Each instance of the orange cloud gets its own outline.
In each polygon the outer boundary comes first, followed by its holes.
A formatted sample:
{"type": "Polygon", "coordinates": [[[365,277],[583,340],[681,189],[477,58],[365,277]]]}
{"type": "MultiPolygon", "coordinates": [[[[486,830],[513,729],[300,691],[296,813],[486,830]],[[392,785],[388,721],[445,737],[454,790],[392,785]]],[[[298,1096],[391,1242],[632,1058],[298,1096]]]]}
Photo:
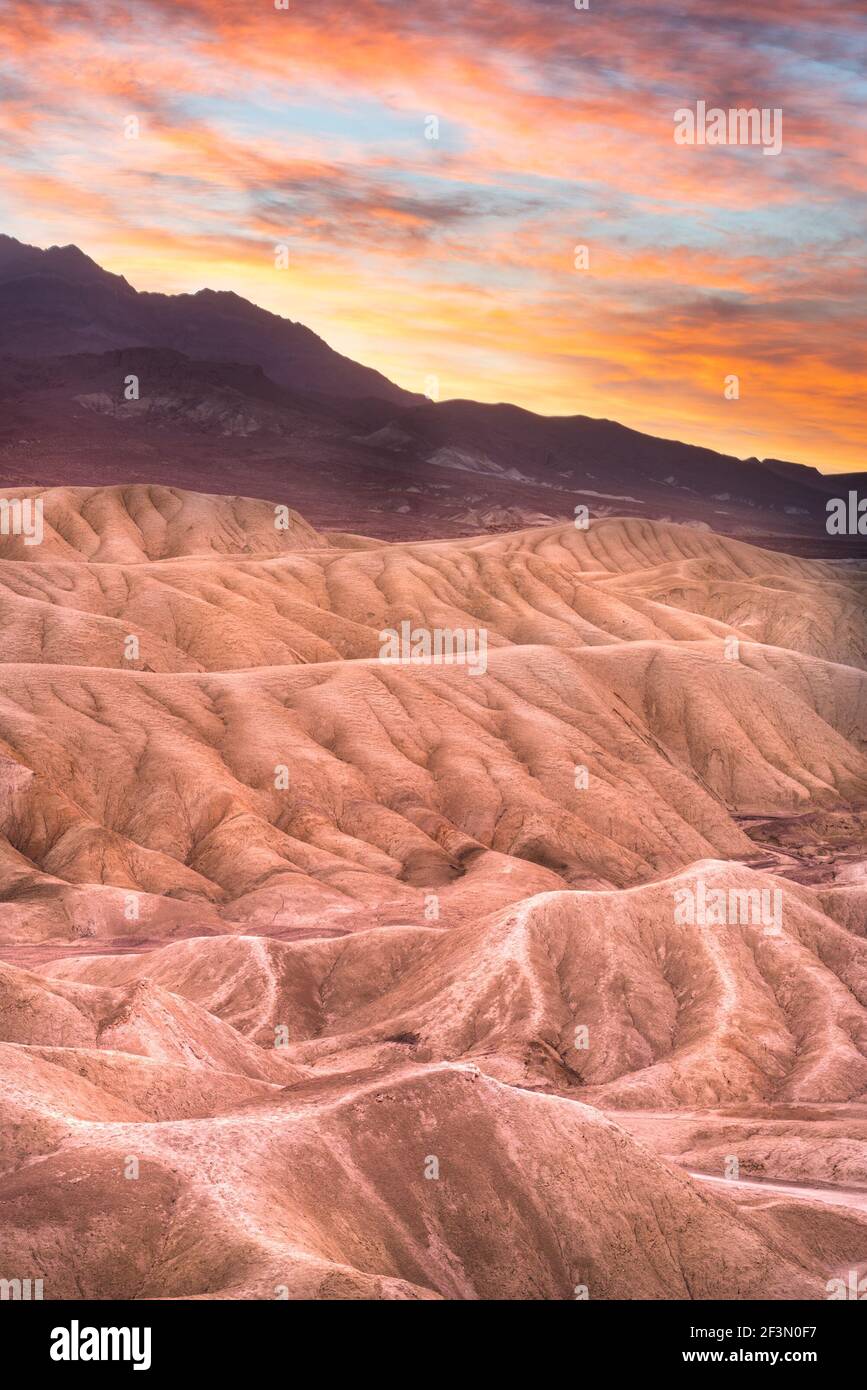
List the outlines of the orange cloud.
{"type": "Polygon", "coordinates": [[[790,456],[832,469],[858,466],[864,431],[857,386],[864,367],[864,281],[850,241],[865,197],[864,115],[849,74],[861,31],[848,4],[812,14],[779,0],[734,0],[711,16],[699,0],[618,5],[616,15],[506,0],[472,0],[460,10],[435,0],[422,9],[379,0],[278,10],[267,4],[228,6],[221,0],[142,0],[133,7],[110,0],[48,8],[8,0],[0,24],[10,63],[10,96],[0,121],[8,172],[3,184],[14,233],[38,242],[72,240],[143,289],[229,288],[307,323],[338,347],[415,389],[435,371],[443,393],[512,401],[544,411],[597,414],[729,450],[790,456]],[[672,140],[673,111],[700,96],[712,103],[782,106],[787,140],[778,160],[752,150],[680,148],[672,140]],[[744,381],[740,402],[724,402],[720,380],[734,370],[744,381]],[[272,249],[283,238],[292,248],[288,272],[275,272],[272,249]],[[590,272],[574,270],[573,248],[590,246],[590,272]],[[141,119],[140,139],[124,140],[123,121],[132,113],[141,119]],[[440,140],[425,140],[428,116],[440,121],[440,140]]]}

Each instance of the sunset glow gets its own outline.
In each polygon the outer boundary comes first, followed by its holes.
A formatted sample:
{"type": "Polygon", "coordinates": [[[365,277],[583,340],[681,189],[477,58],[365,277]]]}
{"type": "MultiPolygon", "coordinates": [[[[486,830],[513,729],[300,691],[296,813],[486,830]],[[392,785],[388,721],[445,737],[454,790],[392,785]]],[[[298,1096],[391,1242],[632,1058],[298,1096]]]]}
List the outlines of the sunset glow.
{"type": "Polygon", "coordinates": [[[131,4],[6,0],[0,9],[3,176],[0,229],[35,246],[72,243],[141,290],[227,289],[311,327],[337,349],[416,392],[435,374],[442,399],[508,400],[544,413],[594,415],[738,455],[787,458],[835,471],[863,466],[865,338],[864,213],[867,194],[864,13],[854,4],[670,0],[596,0],[584,11],[568,0],[472,0],[461,6],[367,0],[276,8],[273,0],[144,0],[131,4]],[[784,147],[775,159],[752,147],[677,146],[673,113],[700,100],[721,107],[773,107],[783,111],[784,147]],[[724,380],[738,375],[741,399],[725,399],[724,380]],[[575,269],[575,246],[588,247],[589,269],[575,269]],[[278,244],[289,247],[288,269],[274,267],[278,244]]]}

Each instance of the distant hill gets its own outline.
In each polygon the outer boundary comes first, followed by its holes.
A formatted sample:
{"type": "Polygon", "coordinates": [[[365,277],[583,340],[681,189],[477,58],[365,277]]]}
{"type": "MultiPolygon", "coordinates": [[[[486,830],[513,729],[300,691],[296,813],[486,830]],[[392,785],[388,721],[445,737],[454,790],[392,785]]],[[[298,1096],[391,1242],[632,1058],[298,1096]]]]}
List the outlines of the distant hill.
{"type": "Polygon", "coordinates": [[[409,539],[503,530],[570,518],[583,503],[593,516],[629,515],[694,524],[798,553],[842,558],[864,554],[864,538],[827,536],[825,500],[851,488],[867,490],[865,475],[832,476],[786,460],[742,459],[582,415],[547,418],[513,405],[457,400],[435,403],[401,390],[383,376],[334,352],[310,330],[226,292],[175,296],[137,293],[123,277],[106,272],[73,245],[40,250],[0,236],[0,482],[8,485],[152,482],[201,490],[283,499],[322,528],[409,539]],[[126,400],[123,384],[131,374],[138,379],[139,399],[126,400]]]}
{"type": "Polygon", "coordinates": [[[169,295],[137,292],[123,277],[108,273],[73,245],[42,250],[0,235],[0,352],[34,358],[135,346],[166,347],[206,360],[228,360],[261,366],[276,383],[304,391],[326,391],[351,397],[374,395],[397,403],[415,399],[377,372],[338,354],[307,327],[266,311],[235,294],[204,289],[195,294],[169,295]]]}

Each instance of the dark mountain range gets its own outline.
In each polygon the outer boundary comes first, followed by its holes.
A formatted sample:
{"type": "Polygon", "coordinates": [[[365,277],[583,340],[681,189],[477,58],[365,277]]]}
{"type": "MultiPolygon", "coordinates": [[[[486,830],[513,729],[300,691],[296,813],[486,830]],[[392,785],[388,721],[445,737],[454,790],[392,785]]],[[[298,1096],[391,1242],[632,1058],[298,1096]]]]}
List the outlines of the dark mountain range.
{"type": "Polygon", "coordinates": [[[161,295],[137,293],[123,278],[107,273],[75,247],[39,250],[0,236],[0,482],[7,484],[161,481],[198,490],[284,498],[321,527],[408,538],[508,529],[573,515],[576,505],[587,504],[592,515],[630,515],[687,522],[808,554],[846,556],[863,554],[864,538],[827,536],[826,498],[865,483],[863,475],[835,476],[782,460],[744,460],[586,416],[544,417],[512,405],[453,400],[436,404],[403,391],[376,372],[340,357],[307,328],[262,310],[232,294],[161,295]],[[136,376],[139,399],[126,399],[125,382],[136,376]]]}
{"type": "Polygon", "coordinates": [[[130,346],[163,346],[204,360],[224,360],[261,366],[276,383],[304,391],[332,391],[345,396],[377,395],[397,403],[415,399],[378,373],[336,353],[309,328],[259,308],[235,294],[204,289],[195,294],[169,295],[137,292],[124,278],[105,271],[73,245],[42,250],[0,235],[0,352],[33,359],[80,352],[98,352],[130,346]]]}

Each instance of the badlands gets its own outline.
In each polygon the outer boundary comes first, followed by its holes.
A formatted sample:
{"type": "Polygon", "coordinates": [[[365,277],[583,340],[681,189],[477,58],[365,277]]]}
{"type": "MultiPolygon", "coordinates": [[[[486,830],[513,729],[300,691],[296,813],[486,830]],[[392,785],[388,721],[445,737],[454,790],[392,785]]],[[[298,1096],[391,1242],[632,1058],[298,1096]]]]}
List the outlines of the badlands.
{"type": "Polygon", "coordinates": [[[45,505],[42,544],[0,535],[0,1277],[43,1278],[45,1299],[825,1299],[834,1281],[867,1264],[867,568],[760,549],[694,526],[616,517],[476,537],[391,543],[314,528],[284,505],[141,485],[9,490],[45,505]],[[383,632],[412,628],[486,633],[486,667],[382,660],[383,632]]]}

